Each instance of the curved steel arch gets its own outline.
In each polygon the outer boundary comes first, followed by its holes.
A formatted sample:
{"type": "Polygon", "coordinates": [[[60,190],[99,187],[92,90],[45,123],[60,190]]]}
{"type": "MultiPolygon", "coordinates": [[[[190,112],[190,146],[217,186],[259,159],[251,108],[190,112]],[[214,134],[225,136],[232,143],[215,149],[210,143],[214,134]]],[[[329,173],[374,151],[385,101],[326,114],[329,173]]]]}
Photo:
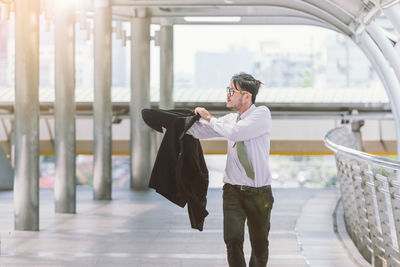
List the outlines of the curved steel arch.
{"type": "Polygon", "coordinates": [[[396,104],[395,100],[399,98],[400,88],[400,84],[395,74],[391,69],[388,62],[384,57],[380,49],[371,36],[367,32],[363,32],[360,37],[360,42],[358,45],[367,57],[377,72],[383,84],[391,105],[392,111],[394,117],[396,129],[397,139],[397,151],[399,156],[400,148],[400,110],[400,106],[396,104]]]}
{"type": "MultiPolygon", "coordinates": [[[[223,2],[215,1],[181,1],[177,0],[173,1],[161,1],[159,0],[139,1],[115,0],[111,3],[115,6],[127,6],[147,8],[163,6],[164,7],[184,7],[193,8],[193,12],[196,12],[196,7],[200,7],[203,8],[208,6],[213,7],[220,7],[245,6],[249,7],[266,6],[286,8],[298,11],[316,18],[322,21],[324,21],[338,29],[339,32],[343,32],[347,35],[352,35],[353,31],[345,21],[343,21],[327,10],[321,8],[308,2],[298,0],[278,1],[270,1],[272,0],[264,1],[237,1],[233,4],[227,4],[223,2]]],[[[210,14],[201,11],[201,8],[198,13],[198,16],[210,16],[210,14]]],[[[181,16],[185,16],[183,11],[181,16]]],[[[349,14],[343,12],[346,16],[349,14]]],[[[350,17],[348,23],[350,23],[350,17]]],[[[124,15],[129,15],[125,13],[124,15]]]]}
{"type": "MultiPolygon", "coordinates": [[[[228,22],[214,23],[206,23],[213,25],[239,25],[246,24],[253,25],[257,24],[280,25],[296,25],[296,24],[322,27],[339,32],[343,32],[337,25],[329,24],[324,20],[315,16],[312,14],[296,9],[280,6],[263,6],[258,9],[256,13],[243,15],[243,9],[234,9],[230,8],[225,10],[216,10],[211,13],[207,13],[208,16],[239,16],[243,19],[239,22],[227,23],[228,22]],[[269,8],[275,8],[273,13],[269,8]],[[269,10],[260,10],[260,8],[266,8],[269,10]]],[[[194,11],[183,14],[178,11],[172,11],[167,13],[153,10],[152,13],[152,21],[158,24],[161,19],[166,17],[170,18],[174,18],[174,24],[189,24],[194,25],[203,23],[187,22],[181,18],[185,16],[200,16],[194,11]]]]}

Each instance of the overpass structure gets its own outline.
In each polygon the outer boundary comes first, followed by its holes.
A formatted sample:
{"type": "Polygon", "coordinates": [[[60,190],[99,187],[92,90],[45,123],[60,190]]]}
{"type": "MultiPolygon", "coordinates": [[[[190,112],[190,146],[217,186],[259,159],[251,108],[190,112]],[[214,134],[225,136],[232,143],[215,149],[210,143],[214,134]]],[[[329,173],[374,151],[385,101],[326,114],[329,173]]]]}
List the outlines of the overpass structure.
{"type": "MultiPolygon", "coordinates": [[[[151,166],[151,132],[141,121],[140,110],[151,107],[150,94],[150,39],[156,39],[160,46],[160,95],[158,107],[167,109],[180,106],[173,100],[173,38],[174,24],[202,24],[197,20],[189,20],[184,17],[239,17],[239,20],[228,22],[207,22],[207,24],[233,24],[312,25],[326,28],[339,32],[352,39],[364,53],[378,74],[387,94],[397,140],[395,151],[400,152],[400,59],[398,42],[400,35],[400,3],[396,0],[326,0],[322,1],[310,0],[303,1],[297,0],[202,0],[104,0],[80,1],[73,5],[71,1],[43,0],[1,0],[1,15],[6,19],[11,11],[15,13],[15,97],[12,109],[3,108],[14,115],[14,139],[11,143],[15,143],[14,167],[15,230],[39,230],[39,190],[38,186],[40,143],[39,134],[41,109],[47,110],[39,101],[39,16],[43,13],[49,24],[54,23],[55,31],[55,94],[51,112],[54,116],[54,151],[56,162],[55,205],[57,213],[76,213],[75,165],[76,145],[76,118],[80,106],[75,100],[75,23],[79,24],[94,40],[94,77],[87,77],[94,79],[93,102],[89,115],[93,117],[93,150],[94,159],[93,188],[95,200],[111,200],[111,188],[112,122],[117,116],[129,117],[129,153],[131,157],[131,187],[140,191],[147,187],[151,166]],[[118,38],[131,43],[131,73],[130,100],[117,112],[117,105],[113,105],[111,95],[111,41],[113,30],[118,38]],[[395,34],[389,34],[374,21],[378,14],[383,14],[395,30],[395,34]],[[160,31],[154,38],[150,34],[150,24],[160,24],[160,31]],[[121,29],[124,23],[130,23],[131,31],[129,36],[121,29]],[[93,20],[93,29],[88,22],[89,18],[93,20]]],[[[296,111],[296,105],[287,105],[285,112],[296,111]]],[[[379,111],[380,116],[389,111],[387,106],[379,111]]],[[[318,111],[329,106],[323,104],[318,111]]],[[[281,111],[276,107],[276,116],[281,111]]],[[[338,109],[334,116],[340,116],[338,109]]],[[[358,114],[346,114],[346,116],[355,116],[358,114]]]]}
{"type": "MultiPolygon", "coordinates": [[[[385,91],[367,88],[283,88],[267,88],[259,93],[257,97],[257,104],[267,105],[272,112],[273,122],[273,131],[271,135],[271,154],[280,155],[323,155],[332,153],[324,144],[323,137],[329,130],[342,124],[363,122],[362,133],[363,150],[372,154],[391,155],[396,154],[396,140],[394,119],[385,91]],[[344,96],[347,91],[351,93],[344,96]]],[[[129,155],[130,131],[129,118],[130,88],[120,87],[112,87],[111,91],[112,113],[112,155],[129,155]]],[[[76,108],[75,121],[77,128],[75,134],[76,154],[93,154],[93,88],[77,88],[75,94],[75,104],[76,108]]],[[[198,106],[205,107],[217,116],[230,112],[226,109],[226,97],[223,89],[217,88],[198,89],[194,88],[180,88],[174,90],[174,108],[180,108],[193,109],[198,106]]],[[[40,117],[39,124],[40,155],[54,155],[55,145],[54,103],[55,97],[54,88],[39,88],[40,117]]],[[[14,144],[12,138],[15,96],[12,89],[6,88],[0,89],[0,105],[2,112],[0,116],[0,141],[6,154],[14,155],[14,144]]],[[[214,139],[212,140],[202,140],[204,154],[226,154],[226,139],[214,139]]],[[[150,104],[152,108],[158,108],[159,102],[159,90],[154,89],[150,91],[150,104]]],[[[154,144],[157,136],[154,131],[149,131],[154,144]]],[[[157,148],[157,143],[152,148],[155,155],[157,148]]]]}

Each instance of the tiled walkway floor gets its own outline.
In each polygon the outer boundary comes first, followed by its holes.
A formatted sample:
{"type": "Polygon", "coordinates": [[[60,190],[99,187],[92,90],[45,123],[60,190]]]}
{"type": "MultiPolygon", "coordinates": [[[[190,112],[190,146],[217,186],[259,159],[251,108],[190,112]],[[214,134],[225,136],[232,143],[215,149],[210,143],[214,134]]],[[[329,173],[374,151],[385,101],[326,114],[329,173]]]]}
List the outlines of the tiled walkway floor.
{"type": "MultiPolygon", "coordinates": [[[[91,188],[78,188],[77,214],[55,214],[52,190],[40,190],[40,232],[22,232],[13,230],[13,213],[12,192],[0,192],[0,233],[1,247],[0,266],[155,266],[159,267],[170,266],[227,266],[225,245],[222,234],[222,189],[210,189],[208,193],[208,207],[209,215],[206,220],[203,232],[191,229],[186,210],[174,205],[153,191],[145,192],[135,192],[127,190],[113,190],[113,201],[93,201],[91,188]]],[[[346,253],[340,246],[334,234],[329,234],[329,229],[332,229],[331,221],[323,216],[331,216],[333,210],[325,211],[335,206],[331,204],[336,202],[338,192],[334,189],[273,189],[275,200],[272,218],[270,237],[270,258],[268,266],[308,266],[307,262],[314,266],[338,266],[329,264],[332,254],[328,249],[317,249],[319,261],[306,260],[303,255],[313,258],[313,250],[306,247],[318,245],[315,240],[323,238],[327,248],[331,245],[336,248],[335,255],[352,266],[351,260],[346,260],[346,253]],[[321,213],[322,224],[331,224],[323,226],[316,219],[315,212],[321,213]],[[325,199],[325,206],[318,205],[321,199],[325,199]],[[307,210],[310,204],[314,206],[314,210],[307,210]],[[318,198],[318,204],[313,203],[318,198]]],[[[246,255],[250,255],[250,246],[246,235],[245,250],[246,255]]]]}

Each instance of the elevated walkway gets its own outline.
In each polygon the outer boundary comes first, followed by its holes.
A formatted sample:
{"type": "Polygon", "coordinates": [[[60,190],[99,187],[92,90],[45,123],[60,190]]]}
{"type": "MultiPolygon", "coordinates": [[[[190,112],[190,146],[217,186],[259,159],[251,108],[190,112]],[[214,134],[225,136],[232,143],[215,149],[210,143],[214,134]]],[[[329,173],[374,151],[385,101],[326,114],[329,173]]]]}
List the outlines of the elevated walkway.
{"type": "MultiPolygon", "coordinates": [[[[208,209],[210,213],[206,220],[203,232],[191,229],[186,210],[174,205],[153,191],[145,192],[135,192],[127,190],[113,190],[113,201],[92,201],[92,188],[78,187],[77,196],[77,214],[54,214],[53,190],[40,190],[40,232],[14,231],[12,191],[0,191],[0,213],[1,249],[0,266],[42,265],[63,266],[217,266],[227,266],[225,245],[223,240],[222,223],[222,189],[210,189],[208,193],[208,209]]],[[[356,266],[333,231],[332,222],[332,213],[339,195],[338,189],[317,189],[298,188],[294,189],[273,189],[275,200],[272,216],[270,239],[270,255],[269,266],[356,266]]],[[[250,245],[246,235],[245,251],[247,258],[250,254],[250,245]]]]}

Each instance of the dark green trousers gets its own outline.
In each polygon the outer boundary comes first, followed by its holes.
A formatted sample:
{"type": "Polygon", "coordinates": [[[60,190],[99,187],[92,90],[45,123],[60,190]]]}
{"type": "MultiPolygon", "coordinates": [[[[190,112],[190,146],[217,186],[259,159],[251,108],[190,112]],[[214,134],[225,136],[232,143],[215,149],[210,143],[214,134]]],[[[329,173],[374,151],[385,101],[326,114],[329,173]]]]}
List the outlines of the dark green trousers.
{"type": "Polygon", "coordinates": [[[242,188],[229,184],[225,184],[223,188],[223,206],[224,228],[224,240],[226,244],[228,261],[230,267],[241,267],[246,266],[245,258],[243,253],[244,231],[245,221],[247,220],[248,229],[252,251],[249,266],[252,267],[267,266],[269,245],[268,237],[270,229],[270,216],[274,200],[270,186],[262,189],[248,188],[242,188]]]}

